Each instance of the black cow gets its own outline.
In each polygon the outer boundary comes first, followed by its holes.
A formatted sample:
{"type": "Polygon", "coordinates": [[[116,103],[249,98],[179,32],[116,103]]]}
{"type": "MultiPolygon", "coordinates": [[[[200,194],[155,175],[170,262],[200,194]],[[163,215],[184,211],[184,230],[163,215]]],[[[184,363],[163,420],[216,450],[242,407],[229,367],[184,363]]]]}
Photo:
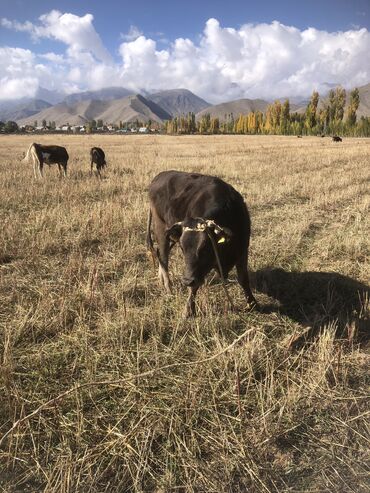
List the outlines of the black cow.
{"type": "Polygon", "coordinates": [[[25,162],[29,162],[32,160],[34,168],[34,175],[36,179],[38,172],[39,177],[43,178],[43,167],[44,163],[49,165],[54,164],[58,164],[59,172],[61,176],[63,169],[63,174],[66,178],[67,172],[67,165],[69,157],[67,151],[64,147],[60,146],[52,145],[43,145],[35,143],[32,143],[28,149],[26,154],[23,160],[25,162]]]}
{"type": "Polygon", "coordinates": [[[338,136],[337,137],[336,135],[332,137],[332,141],[335,142],[342,142],[342,138],[338,136]]]}
{"type": "Polygon", "coordinates": [[[107,164],[105,158],[105,154],[103,150],[101,148],[97,147],[92,147],[90,151],[91,171],[92,174],[93,170],[93,166],[95,162],[97,173],[101,179],[101,171],[107,164]]]}
{"type": "Polygon", "coordinates": [[[169,293],[171,288],[168,272],[169,253],[173,245],[178,242],[185,258],[185,270],[183,282],[189,289],[189,296],[186,307],[186,316],[195,315],[195,297],[207,274],[214,269],[226,278],[230,270],[236,265],[239,284],[242,286],[249,306],[256,306],[256,302],[250,288],[247,266],[250,231],[250,219],[246,205],[242,197],[233,187],[217,177],[176,171],[166,171],[156,175],[149,188],[150,207],[147,232],[147,245],[159,262],[159,277],[169,293]],[[151,224],[158,247],[154,249],[151,234],[151,224]],[[220,273],[214,247],[216,246],[222,270],[220,273]]]}

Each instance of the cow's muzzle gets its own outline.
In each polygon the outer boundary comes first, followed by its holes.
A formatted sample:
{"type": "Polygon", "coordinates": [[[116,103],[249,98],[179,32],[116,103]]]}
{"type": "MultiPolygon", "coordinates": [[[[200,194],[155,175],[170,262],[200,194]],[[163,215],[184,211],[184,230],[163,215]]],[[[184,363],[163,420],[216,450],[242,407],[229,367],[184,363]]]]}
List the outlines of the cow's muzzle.
{"type": "Polygon", "coordinates": [[[202,282],[198,279],[194,277],[188,277],[184,276],[182,279],[183,284],[188,287],[196,287],[200,285],[201,283],[202,282]]]}

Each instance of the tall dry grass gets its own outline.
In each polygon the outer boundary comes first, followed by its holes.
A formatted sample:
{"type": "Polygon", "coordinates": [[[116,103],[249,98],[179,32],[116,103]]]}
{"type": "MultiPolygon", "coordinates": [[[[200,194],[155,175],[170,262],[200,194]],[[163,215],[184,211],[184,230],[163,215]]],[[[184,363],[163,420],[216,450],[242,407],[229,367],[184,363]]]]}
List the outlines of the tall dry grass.
{"type": "Polygon", "coordinates": [[[318,138],[222,136],[95,136],[37,136],[39,142],[66,145],[70,155],[69,179],[60,181],[56,167],[46,169],[44,181],[34,181],[31,167],[20,162],[21,155],[35,137],[18,136],[0,137],[0,439],[15,422],[38,411],[23,421],[3,440],[0,450],[0,489],[4,492],[232,492],[369,492],[369,487],[369,260],[369,140],[347,139],[341,144],[318,138]],[[181,255],[175,251],[170,265],[175,287],[172,297],[163,293],[144,247],[148,185],[156,173],[167,168],[219,175],[242,193],[253,217],[250,262],[253,284],[262,311],[246,313],[243,295],[232,275],[228,287],[238,310],[229,311],[221,284],[212,278],[199,294],[197,319],[181,320],[186,294],[178,281],[182,267],[181,255]],[[108,166],[104,181],[89,176],[89,147],[99,145],[106,151],[108,166]],[[84,386],[43,407],[46,401],[89,381],[97,384],[84,386]]]}

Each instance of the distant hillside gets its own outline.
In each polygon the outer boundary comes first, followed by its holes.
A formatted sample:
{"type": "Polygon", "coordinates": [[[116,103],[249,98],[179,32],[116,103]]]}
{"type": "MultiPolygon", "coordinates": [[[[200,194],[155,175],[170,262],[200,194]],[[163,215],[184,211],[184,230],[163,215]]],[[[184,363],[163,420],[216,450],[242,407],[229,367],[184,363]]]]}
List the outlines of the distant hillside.
{"type": "Polygon", "coordinates": [[[17,121],[21,119],[30,117],[45,109],[50,107],[52,105],[44,100],[36,99],[26,99],[20,100],[7,102],[0,105],[0,120],[5,121],[11,120],[12,121],[17,121]]]}
{"type": "Polygon", "coordinates": [[[210,104],[187,89],[175,89],[163,91],[149,95],[147,98],[157,104],[173,117],[186,114],[190,112],[197,113],[210,106],[210,104]]]}
{"type": "MultiPolygon", "coordinates": [[[[236,119],[239,114],[247,114],[253,111],[260,111],[265,112],[269,102],[261,99],[241,99],[227,102],[212,106],[188,90],[180,89],[159,92],[146,97],[139,95],[126,95],[131,91],[120,87],[111,87],[96,91],[90,91],[67,96],[64,101],[53,106],[41,99],[24,99],[16,101],[6,101],[0,102],[0,121],[14,120],[23,125],[27,123],[33,124],[36,119],[40,124],[42,120],[55,121],[57,125],[66,124],[75,125],[82,124],[93,119],[102,119],[105,123],[131,122],[137,120],[144,122],[150,120],[159,122],[193,111],[198,119],[208,112],[213,117],[217,117],[222,121],[232,113],[236,119]]],[[[357,113],[358,117],[365,116],[370,116],[370,83],[359,88],[360,96],[360,104],[357,113]]],[[[290,106],[291,112],[303,113],[306,109],[308,101],[293,99],[290,106]]],[[[319,108],[327,104],[327,97],[320,97],[319,108]]],[[[286,98],[279,98],[282,102],[286,98]]],[[[346,91],[348,97],[350,91],[346,91]]]]}
{"type": "Polygon", "coordinates": [[[170,119],[170,115],[156,104],[140,95],[134,95],[111,101],[99,101],[91,100],[78,102],[74,104],[67,104],[64,102],[46,109],[32,116],[32,118],[25,118],[18,121],[19,125],[24,125],[28,123],[32,124],[35,119],[40,122],[44,119],[48,121],[55,121],[57,126],[68,123],[71,125],[82,125],[94,119],[96,120],[101,119],[105,123],[132,122],[137,120],[145,122],[149,120],[160,122],[166,119],[170,119]]]}
{"type": "Polygon", "coordinates": [[[122,87],[109,87],[103,89],[92,91],[88,91],[71,94],[64,98],[63,102],[69,105],[83,101],[92,100],[109,101],[123,98],[133,94],[133,91],[127,89],[122,87]]]}
{"type": "Polygon", "coordinates": [[[196,114],[197,119],[201,118],[205,114],[209,113],[212,118],[218,117],[220,121],[224,121],[226,116],[232,113],[235,119],[239,114],[245,114],[249,113],[253,111],[260,111],[264,112],[269,104],[267,101],[259,99],[251,100],[253,99],[241,99],[237,100],[231,101],[208,107],[209,108],[204,109],[196,114]]]}
{"type": "Polygon", "coordinates": [[[59,103],[63,100],[66,95],[63,93],[57,90],[49,90],[45,88],[41,87],[39,87],[35,95],[35,99],[40,99],[49,103],[52,105],[58,104],[59,103]]]}

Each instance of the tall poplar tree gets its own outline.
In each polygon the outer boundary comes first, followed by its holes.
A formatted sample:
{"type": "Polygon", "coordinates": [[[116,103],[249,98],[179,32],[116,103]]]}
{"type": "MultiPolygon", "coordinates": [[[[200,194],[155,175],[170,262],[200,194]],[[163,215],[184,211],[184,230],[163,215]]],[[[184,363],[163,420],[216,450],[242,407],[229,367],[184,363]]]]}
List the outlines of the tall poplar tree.
{"type": "Polygon", "coordinates": [[[351,126],[352,126],[356,124],[356,113],[358,109],[360,101],[360,97],[358,88],[356,88],[351,91],[350,96],[350,101],[347,110],[347,123],[351,126]]]}

